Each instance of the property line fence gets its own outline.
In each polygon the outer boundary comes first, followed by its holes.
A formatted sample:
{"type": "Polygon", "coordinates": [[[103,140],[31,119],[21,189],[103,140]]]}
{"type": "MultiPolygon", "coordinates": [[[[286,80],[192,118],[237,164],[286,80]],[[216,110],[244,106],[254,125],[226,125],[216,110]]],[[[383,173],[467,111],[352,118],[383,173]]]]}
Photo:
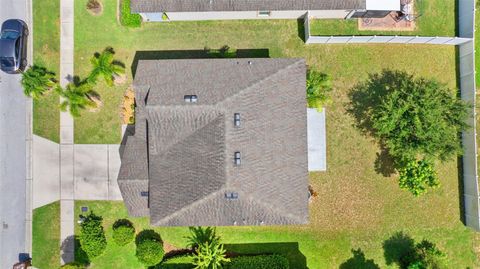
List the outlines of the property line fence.
{"type": "Polygon", "coordinates": [[[312,36],[310,32],[310,22],[309,13],[306,14],[304,19],[305,39],[305,44],[364,44],[368,43],[395,44],[421,44],[444,45],[453,45],[458,46],[458,58],[460,89],[461,99],[472,105],[471,106],[467,123],[472,128],[462,133],[462,138],[463,154],[462,158],[463,198],[463,214],[465,225],[474,229],[480,232],[480,199],[478,179],[476,115],[476,91],[475,68],[475,44],[474,40],[475,24],[475,0],[458,0],[458,37],[435,37],[411,36],[312,36]]]}

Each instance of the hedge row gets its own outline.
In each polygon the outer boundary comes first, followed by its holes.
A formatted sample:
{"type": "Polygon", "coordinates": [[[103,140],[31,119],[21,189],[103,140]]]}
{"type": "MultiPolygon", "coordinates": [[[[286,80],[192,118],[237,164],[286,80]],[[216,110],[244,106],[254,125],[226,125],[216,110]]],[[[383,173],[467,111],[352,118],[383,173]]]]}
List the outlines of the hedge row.
{"type": "Polygon", "coordinates": [[[140,27],[142,22],[142,17],[138,14],[133,14],[131,13],[130,4],[131,0],[122,0],[121,3],[121,12],[120,21],[123,26],[130,27],[140,27]]]}
{"type": "Polygon", "coordinates": [[[237,258],[232,258],[230,263],[227,263],[224,267],[224,269],[289,269],[289,263],[288,259],[280,255],[274,254],[272,255],[245,256],[235,257],[237,258]]]}

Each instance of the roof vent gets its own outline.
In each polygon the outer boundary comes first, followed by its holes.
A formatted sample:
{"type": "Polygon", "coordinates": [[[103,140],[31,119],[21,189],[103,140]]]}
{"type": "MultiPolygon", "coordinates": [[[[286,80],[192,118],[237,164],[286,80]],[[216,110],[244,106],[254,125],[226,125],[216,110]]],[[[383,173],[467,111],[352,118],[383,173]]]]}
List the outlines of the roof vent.
{"type": "Polygon", "coordinates": [[[241,120],[240,115],[240,113],[234,113],[234,126],[236,127],[240,127],[241,120]]]}
{"type": "Polygon", "coordinates": [[[148,197],[149,196],[149,192],[147,191],[141,191],[140,194],[142,197],[148,197]]]}
{"type": "Polygon", "coordinates": [[[225,194],[225,198],[231,200],[238,199],[238,193],[236,192],[226,192],[225,194]]]}
{"type": "Polygon", "coordinates": [[[248,64],[251,65],[252,65],[252,61],[248,61],[248,64]]]}
{"type": "Polygon", "coordinates": [[[241,164],[241,156],[240,151],[239,153],[238,151],[234,153],[234,164],[238,166],[239,165],[241,164]]]}
{"type": "Polygon", "coordinates": [[[187,103],[195,103],[199,100],[198,99],[197,95],[184,95],[184,101],[187,103]]]}

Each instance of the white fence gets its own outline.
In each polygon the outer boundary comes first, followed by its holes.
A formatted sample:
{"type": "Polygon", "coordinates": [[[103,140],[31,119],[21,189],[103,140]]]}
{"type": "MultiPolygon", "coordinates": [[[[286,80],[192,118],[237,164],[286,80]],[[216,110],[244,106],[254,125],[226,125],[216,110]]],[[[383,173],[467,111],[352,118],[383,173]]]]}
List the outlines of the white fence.
{"type": "Polygon", "coordinates": [[[471,129],[462,133],[462,142],[464,153],[462,157],[463,179],[463,205],[465,225],[474,229],[480,232],[480,199],[478,179],[478,174],[476,128],[476,114],[475,110],[476,92],[475,69],[475,44],[474,40],[475,24],[475,0],[458,0],[458,37],[434,37],[412,36],[311,36],[310,27],[309,14],[307,13],[304,18],[305,40],[305,44],[364,44],[368,43],[397,44],[423,44],[446,45],[454,45],[458,46],[458,54],[460,89],[461,99],[472,105],[470,112],[470,116],[467,121],[471,129]]]}

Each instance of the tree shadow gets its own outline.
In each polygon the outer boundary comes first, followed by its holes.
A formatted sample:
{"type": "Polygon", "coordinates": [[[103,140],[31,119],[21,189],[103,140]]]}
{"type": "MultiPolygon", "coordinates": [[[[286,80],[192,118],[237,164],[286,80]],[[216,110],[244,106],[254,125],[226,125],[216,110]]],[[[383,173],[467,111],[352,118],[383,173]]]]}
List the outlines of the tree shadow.
{"type": "Polygon", "coordinates": [[[160,242],[163,242],[160,235],[156,232],[154,230],[148,229],[149,230],[144,230],[137,234],[136,238],[135,239],[135,244],[138,245],[143,242],[147,240],[152,240],[160,242]]]}
{"type": "Polygon", "coordinates": [[[71,263],[73,262],[84,265],[88,265],[90,264],[90,260],[85,252],[82,248],[79,238],[77,236],[71,235],[73,236],[68,236],[62,243],[60,248],[61,250],[61,259],[67,263],[71,263]]]}
{"type": "Polygon", "coordinates": [[[281,255],[285,257],[289,260],[290,268],[301,269],[308,269],[306,259],[302,252],[300,252],[298,242],[276,242],[274,243],[256,243],[234,244],[224,244],[225,248],[227,251],[227,256],[232,257],[238,256],[240,255],[245,256],[267,254],[277,254],[281,255]]]}
{"type": "Polygon", "coordinates": [[[379,174],[381,174],[385,177],[388,177],[392,175],[396,172],[396,167],[395,162],[393,157],[389,154],[388,149],[386,149],[384,145],[380,145],[380,152],[376,153],[376,157],[375,161],[374,166],[375,171],[379,174]]]}
{"type": "Polygon", "coordinates": [[[387,265],[397,264],[401,268],[407,268],[409,264],[410,260],[409,259],[415,251],[415,243],[413,238],[403,232],[397,232],[388,239],[383,242],[384,255],[387,265]]]}
{"type": "Polygon", "coordinates": [[[339,269],[380,269],[380,267],[375,263],[373,259],[369,259],[367,260],[363,251],[360,248],[356,250],[352,249],[351,251],[353,255],[353,257],[352,257],[340,265],[339,269]]]}
{"type": "Polygon", "coordinates": [[[136,71],[140,60],[183,59],[202,59],[221,58],[269,58],[269,49],[237,49],[235,52],[235,57],[234,57],[225,49],[229,46],[224,46],[217,50],[213,50],[207,47],[202,50],[176,50],[154,51],[137,51],[134,57],[131,68],[132,77],[135,77],[136,71]]]}
{"type": "Polygon", "coordinates": [[[125,227],[123,226],[130,227],[134,227],[132,222],[130,220],[126,219],[117,219],[119,220],[115,221],[112,227],[114,230],[120,227],[125,227]]]}

